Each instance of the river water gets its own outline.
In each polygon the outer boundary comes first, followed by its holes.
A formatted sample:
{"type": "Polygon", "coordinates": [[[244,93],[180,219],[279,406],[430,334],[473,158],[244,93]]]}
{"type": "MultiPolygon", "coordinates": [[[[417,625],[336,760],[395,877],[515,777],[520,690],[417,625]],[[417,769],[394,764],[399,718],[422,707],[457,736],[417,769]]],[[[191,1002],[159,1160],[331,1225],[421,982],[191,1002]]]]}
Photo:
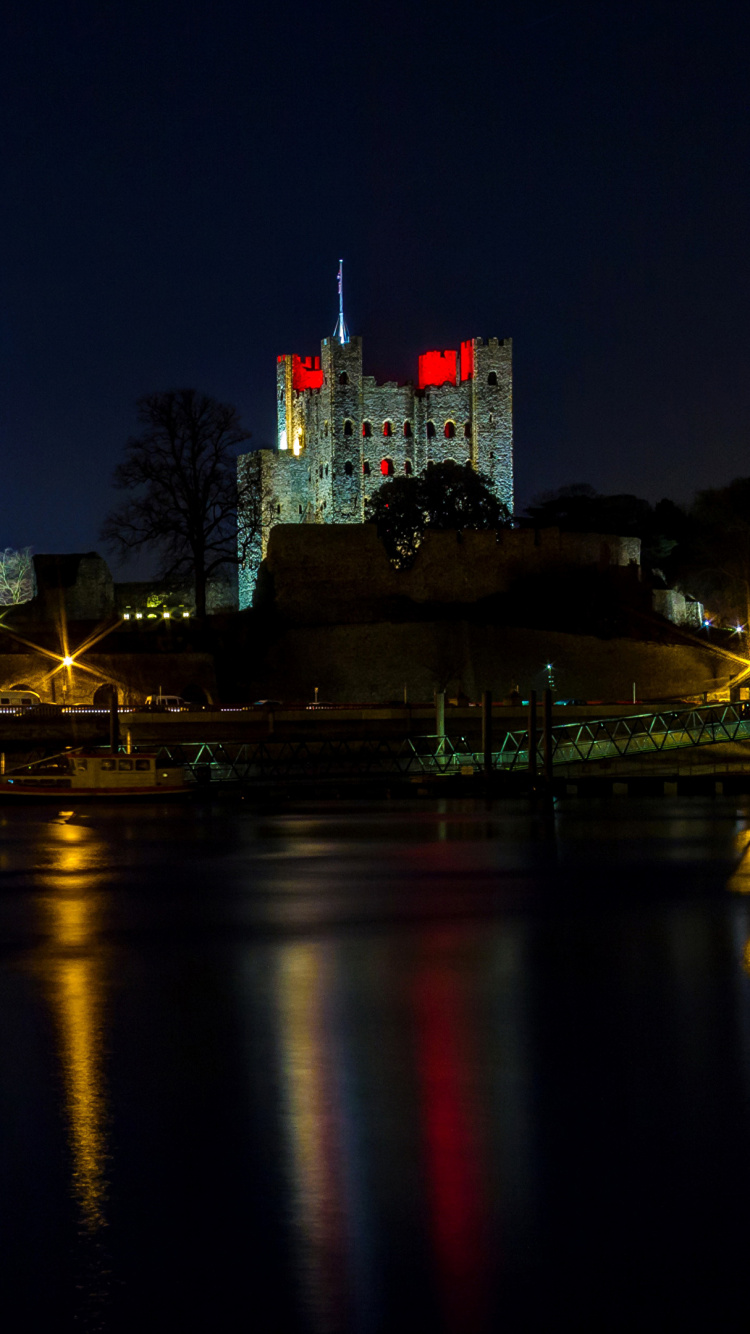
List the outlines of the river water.
{"type": "Polygon", "coordinates": [[[750,1207],[750,898],[750,805],[743,800],[559,801],[554,816],[518,801],[316,805],[264,813],[248,806],[4,810],[0,817],[0,1267],[6,1328],[14,1330],[340,1332],[618,1330],[745,1329],[750,1207]]]}

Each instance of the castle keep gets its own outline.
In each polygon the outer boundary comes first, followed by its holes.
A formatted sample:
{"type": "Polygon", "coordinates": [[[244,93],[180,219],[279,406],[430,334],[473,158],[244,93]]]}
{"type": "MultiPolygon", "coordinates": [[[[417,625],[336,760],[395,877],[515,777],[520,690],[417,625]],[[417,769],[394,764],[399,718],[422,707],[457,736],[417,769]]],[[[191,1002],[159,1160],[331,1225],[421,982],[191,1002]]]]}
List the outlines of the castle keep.
{"type": "Polygon", "coordinates": [[[490,478],[497,496],[513,511],[512,396],[511,339],[475,338],[461,343],[460,351],[427,352],[419,358],[418,384],[379,383],[362,373],[362,340],[347,335],[342,318],[341,335],[322,340],[320,357],[279,356],[277,364],[278,448],[247,453],[237,461],[240,496],[240,607],[251,605],[260,560],[265,556],[270,530],[275,524],[306,523],[357,524],[364,522],[365,501],[388,477],[421,472],[429,462],[467,462],[490,478]],[[249,508],[260,495],[260,524],[249,508]]]}

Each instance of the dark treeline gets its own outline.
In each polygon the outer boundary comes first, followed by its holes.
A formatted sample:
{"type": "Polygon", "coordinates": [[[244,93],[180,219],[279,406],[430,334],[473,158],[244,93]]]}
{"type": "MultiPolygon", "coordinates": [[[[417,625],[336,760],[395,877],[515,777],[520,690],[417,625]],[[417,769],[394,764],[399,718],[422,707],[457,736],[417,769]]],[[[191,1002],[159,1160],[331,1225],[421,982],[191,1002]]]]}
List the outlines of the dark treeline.
{"type": "Polygon", "coordinates": [[[568,532],[596,532],[638,537],[641,541],[641,563],[646,576],[656,586],[676,587],[703,602],[721,623],[737,622],[747,626],[750,621],[750,478],[738,478],[723,487],[698,492],[690,504],[682,507],[666,497],[654,505],[636,495],[600,495],[588,484],[571,485],[536,497],[519,520],[540,527],[556,526],[568,532]]]}

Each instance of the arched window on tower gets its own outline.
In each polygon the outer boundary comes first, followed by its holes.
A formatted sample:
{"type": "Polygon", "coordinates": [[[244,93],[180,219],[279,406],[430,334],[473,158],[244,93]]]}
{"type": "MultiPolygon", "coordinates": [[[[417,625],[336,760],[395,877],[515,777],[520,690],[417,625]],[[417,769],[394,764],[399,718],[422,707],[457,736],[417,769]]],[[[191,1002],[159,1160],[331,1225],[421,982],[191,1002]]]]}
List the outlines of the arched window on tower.
{"type": "Polygon", "coordinates": [[[344,467],[344,471],[346,476],[351,477],[353,474],[353,465],[351,461],[346,461],[344,467]]]}
{"type": "Polygon", "coordinates": [[[405,438],[412,438],[412,428],[410,420],[405,420],[403,427],[403,433],[405,438]]]}
{"type": "Polygon", "coordinates": [[[362,425],[362,434],[363,438],[371,438],[372,434],[372,427],[370,421],[364,421],[362,425]]]}
{"type": "Polygon", "coordinates": [[[364,461],[363,466],[363,476],[370,476],[370,465],[368,461],[364,461]]]}
{"type": "Polygon", "coordinates": [[[383,426],[382,433],[384,437],[390,438],[392,435],[392,424],[390,420],[383,421],[383,426]]]}
{"type": "Polygon", "coordinates": [[[411,461],[407,459],[404,465],[404,471],[407,476],[412,475],[413,470],[411,461]]]}
{"type": "Polygon", "coordinates": [[[347,419],[344,423],[344,436],[348,437],[352,436],[353,430],[353,425],[352,421],[347,419]]]}
{"type": "Polygon", "coordinates": [[[348,374],[346,372],[342,372],[339,376],[338,383],[339,381],[339,385],[347,385],[349,382],[348,374]]]}
{"type": "Polygon", "coordinates": [[[491,371],[488,375],[487,380],[487,384],[490,385],[497,386],[498,382],[497,378],[497,374],[495,371],[491,371]]]}
{"type": "Polygon", "coordinates": [[[446,439],[451,439],[455,438],[455,423],[449,420],[445,422],[444,433],[446,439]]]}
{"type": "Polygon", "coordinates": [[[467,439],[471,439],[471,434],[472,434],[470,421],[466,421],[464,425],[464,437],[467,439]]]}
{"type": "Polygon", "coordinates": [[[428,421],[426,425],[426,433],[428,439],[434,439],[436,436],[436,430],[434,422],[428,421]]]}
{"type": "Polygon", "coordinates": [[[394,475],[394,466],[393,461],[389,458],[383,458],[381,462],[380,469],[382,475],[390,477],[394,475]]]}

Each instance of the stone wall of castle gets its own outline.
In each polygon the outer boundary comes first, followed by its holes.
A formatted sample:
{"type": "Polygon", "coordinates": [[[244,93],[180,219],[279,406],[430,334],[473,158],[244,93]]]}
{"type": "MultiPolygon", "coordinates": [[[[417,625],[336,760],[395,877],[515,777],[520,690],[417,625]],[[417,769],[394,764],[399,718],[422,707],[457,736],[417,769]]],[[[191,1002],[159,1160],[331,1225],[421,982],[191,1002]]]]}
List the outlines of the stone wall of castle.
{"type": "Polygon", "coordinates": [[[335,703],[386,704],[407,698],[414,703],[431,701],[436,689],[477,701],[486,689],[499,701],[517,686],[525,699],[532,688],[541,691],[548,685],[547,663],[554,663],[555,698],[564,699],[630,701],[634,683],[640,698],[683,697],[728,690],[734,665],[712,653],[710,647],[642,642],[621,638],[608,640],[553,631],[480,624],[454,619],[437,621],[292,626],[269,646],[264,677],[254,684],[257,692],[287,701],[312,699],[316,686],[321,700],[335,703]]]}
{"type": "MultiPolygon", "coordinates": [[[[430,462],[468,463],[489,477],[497,496],[513,511],[512,389],[512,340],[473,339],[462,344],[459,364],[455,353],[427,354],[421,361],[445,359],[445,382],[429,383],[425,373],[421,385],[378,382],[362,373],[362,342],[356,337],[343,345],[334,338],[323,340],[320,359],[281,356],[277,363],[278,448],[242,456],[237,464],[240,487],[240,607],[251,605],[259,564],[265,556],[271,529],[278,524],[362,524],[368,498],[388,477],[418,473],[430,462]],[[242,493],[249,494],[253,484],[258,488],[261,509],[252,514],[243,506],[242,493]]],[[[431,378],[441,380],[439,369],[431,378]]]]}
{"type": "Polygon", "coordinates": [[[509,589],[517,577],[567,568],[631,568],[637,579],[640,557],[640,539],[610,535],[567,533],[554,528],[540,530],[507,528],[488,532],[427,531],[411,569],[394,569],[373,524],[320,527],[281,524],[272,529],[259,583],[259,596],[270,587],[277,612],[293,624],[344,623],[377,619],[393,598],[413,603],[471,604],[509,589]]]}

